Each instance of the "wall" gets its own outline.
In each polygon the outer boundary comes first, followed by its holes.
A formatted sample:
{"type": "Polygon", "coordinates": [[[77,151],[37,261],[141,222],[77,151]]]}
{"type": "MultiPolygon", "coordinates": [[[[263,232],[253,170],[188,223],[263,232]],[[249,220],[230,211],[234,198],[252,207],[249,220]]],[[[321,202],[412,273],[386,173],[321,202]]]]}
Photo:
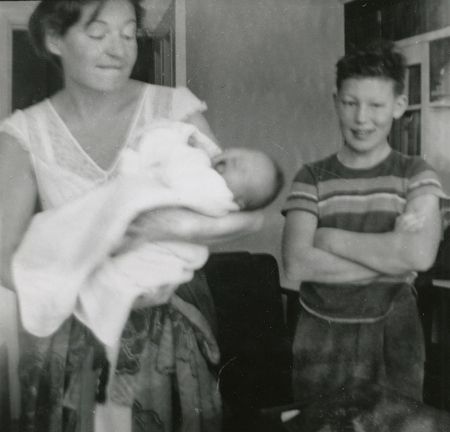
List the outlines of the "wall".
{"type": "MultiPolygon", "coordinates": [[[[205,115],[223,147],[232,146],[246,146],[263,149],[278,160],[286,172],[288,184],[301,164],[324,156],[338,149],[340,141],[332,100],[334,81],[334,65],[344,51],[344,12],[342,3],[337,0],[186,0],[187,37],[186,41],[187,63],[187,85],[198,97],[207,102],[208,110],[205,115]]],[[[248,250],[252,252],[268,252],[280,259],[281,238],[284,219],[279,212],[287,191],[267,210],[265,226],[261,233],[216,247],[215,251],[248,250]]],[[[282,278],[283,285],[288,286],[288,282],[282,278]]]]}

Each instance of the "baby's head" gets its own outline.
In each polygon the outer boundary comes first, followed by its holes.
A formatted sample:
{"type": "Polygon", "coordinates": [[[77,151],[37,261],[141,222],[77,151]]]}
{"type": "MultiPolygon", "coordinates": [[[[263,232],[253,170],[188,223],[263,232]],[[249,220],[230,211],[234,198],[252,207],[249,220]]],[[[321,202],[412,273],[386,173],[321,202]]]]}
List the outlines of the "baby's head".
{"type": "Polygon", "coordinates": [[[265,207],[274,201],[278,195],[284,184],[284,175],[277,163],[266,154],[260,151],[246,148],[231,148],[226,150],[212,159],[213,168],[224,178],[235,199],[241,210],[253,210],[265,207]]]}

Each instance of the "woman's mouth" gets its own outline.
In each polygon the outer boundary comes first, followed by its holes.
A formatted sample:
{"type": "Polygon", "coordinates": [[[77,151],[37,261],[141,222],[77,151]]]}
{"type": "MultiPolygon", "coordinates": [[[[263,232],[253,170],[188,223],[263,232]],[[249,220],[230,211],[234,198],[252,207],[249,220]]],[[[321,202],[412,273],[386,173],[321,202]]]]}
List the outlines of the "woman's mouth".
{"type": "Polygon", "coordinates": [[[122,65],[100,65],[96,67],[100,68],[98,69],[109,70],[120,70],[122,69],[122,65]]]}

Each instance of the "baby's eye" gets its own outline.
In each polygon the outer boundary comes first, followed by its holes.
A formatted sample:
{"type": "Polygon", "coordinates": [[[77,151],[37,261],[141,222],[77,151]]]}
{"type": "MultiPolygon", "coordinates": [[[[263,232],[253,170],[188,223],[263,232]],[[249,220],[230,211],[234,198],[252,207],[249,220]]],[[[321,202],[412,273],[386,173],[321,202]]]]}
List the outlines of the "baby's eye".
{"type": "Polygon", "coordinates": [[[96,22],[95,22],[90,25],[89,26],[87,30],[87,34],[90,38],[99,40],[103,39],[106,35],[106,30],[105,26],[100,23],[96,22]]]}
{"type": "Polygon", "coordinates": [[[383,104],[379,103],[373,103],[372,106],[374,108],[379,108],[383,107],[383,104]]]}
{"type": "Polygon", "coordinates": [[[341,102],[346,106],[354,106],[357,104],[353,101],[349,101],[345,100],[341,102]]]}

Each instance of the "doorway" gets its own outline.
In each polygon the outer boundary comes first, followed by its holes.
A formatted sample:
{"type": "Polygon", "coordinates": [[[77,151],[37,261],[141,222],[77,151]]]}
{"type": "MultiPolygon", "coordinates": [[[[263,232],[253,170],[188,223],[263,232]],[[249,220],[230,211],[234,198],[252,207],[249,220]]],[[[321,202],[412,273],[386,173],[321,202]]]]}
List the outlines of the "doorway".
{"type": "MultiPolygon", "coordinates": [[[[39,2],[35,1],[0,1],[0,121],[16,109],[23,109],[48,97],[62,87],[62,77],[57,66],[41,60],[34,52],[27,31],[27,25],[29,18],[39,2]]],[[[186,84],[185,21],[185,0],[143,0],[143,6],[152,19],[153,26],[144,30],[139,36],[138,45],[138,58],[131,77],[152,84],[170,86],[186,84]]],[[[20,388],[17,372],[19,357],[17,300],[13,292],[0,286],[0,355],[6,348],[7,354],[6,366],[0,361],[0,385],[2,389],[9,388],[9,409],[5,409],[9,417],[17,420],[20,410],[20,388]]],[[[0,418],[3,411],[0,405],[0,418]]]]}
{"type": "MultiPolygon", "coordinates": [[[[48,97],[61,88],[63,83],[58,67],[39,58],[34,51],[27,30],[28,20],[39,1],[1,1],[0,6],[0,89],[0,121],[16,109],[23,109],[48,97]]],[[[143,29],[138,36],[138,57],[131,77],[147,83],[167,86],[184,85],[186,65],[185,40],[185,0],[143,0],[142,4],[146,12],[143,29]]]]}

